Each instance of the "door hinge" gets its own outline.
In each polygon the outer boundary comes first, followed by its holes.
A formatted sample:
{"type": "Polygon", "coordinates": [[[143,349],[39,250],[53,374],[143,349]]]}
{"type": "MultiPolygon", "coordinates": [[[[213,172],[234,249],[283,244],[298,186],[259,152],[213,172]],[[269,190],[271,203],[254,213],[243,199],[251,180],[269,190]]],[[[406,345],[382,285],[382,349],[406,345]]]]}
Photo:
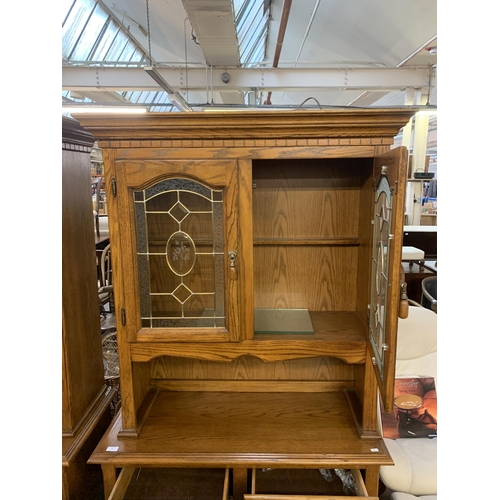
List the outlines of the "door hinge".
{"type": "Polygon", "coordinates": [[[111,179],[111,185],[113,197],[116,197],[117,195],[116,180],[113,176],[111,179]]]}
{"type": "Polygon", "coordinates": [[[124,327],[126,324],[126,314],[125,309],[122,308],[121,311],[121,322],[124,327]]]}

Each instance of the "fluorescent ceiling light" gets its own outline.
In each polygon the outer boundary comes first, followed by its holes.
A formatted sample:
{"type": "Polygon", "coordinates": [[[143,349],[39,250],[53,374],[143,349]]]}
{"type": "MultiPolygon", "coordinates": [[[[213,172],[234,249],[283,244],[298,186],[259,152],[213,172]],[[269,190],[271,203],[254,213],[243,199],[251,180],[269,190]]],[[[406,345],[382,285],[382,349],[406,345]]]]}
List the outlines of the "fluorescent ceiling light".
{"type": "Polygon", "coordinates": [[[192,109],[180,94],[177,93],[165,80],[154,67],[148,66],[144,68],[145,72],[160,86],[163,90],[167,92],[170,102],[180,111],[192,111],[192,109]]]}
{"type": "Polygon", "coordinates": [[[204,107],[201,109],[205,112],[223,112],[232,113],[245,111],[249,111],[253,112],[258,111],[276,111],[277,109],[281,110],[285,110],[289,111],[290,109],[286,108],[266,107],[267,108],[261,107],[234,107],[212,106],[204,107]]]}
{"type": "Polygon", "coordinates": [[[164,90],[170,95],[171,94],[175,94],[175,92],[172,88],[157,71],[156,68],[149,66],[145,67],[144,68],[145,72],[164,90]]]}
{"type": "Polygon", "coordinates": [[[147,109],[143,107],[137,107],[133,106],[127,107],[120,107],[110,106],[106,107],[102,106],[62,106],[62,113],[92,113],[125,114],[135,114],[146,113],[147,109]]]}

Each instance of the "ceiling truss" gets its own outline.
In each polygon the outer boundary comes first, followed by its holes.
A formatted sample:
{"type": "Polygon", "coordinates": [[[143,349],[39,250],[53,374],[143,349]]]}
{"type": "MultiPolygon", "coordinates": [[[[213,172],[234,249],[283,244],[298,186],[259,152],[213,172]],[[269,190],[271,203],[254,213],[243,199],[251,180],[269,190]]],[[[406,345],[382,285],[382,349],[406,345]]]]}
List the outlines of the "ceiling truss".
{"type": "MultiPolygon", "coordinates": [[[[292,92],[322,90],[400,91],[409,88],[424,89],[425,93],[434,86],[435,78],[434,68],[361,68],[357,69],[267,68],[166,68],[156,68],[157,72],[176,91],[214,91],[219,92],[274,91],[292,92]],[[189,73],[189,87],[185,84],[189,73]]],[[[160,86],[145,72],[144,68],[132,67],[71,66],[62,68],[62,90],[81,91],[116,91],[137,90],[146,91],[161,90],[160,86]]]]}

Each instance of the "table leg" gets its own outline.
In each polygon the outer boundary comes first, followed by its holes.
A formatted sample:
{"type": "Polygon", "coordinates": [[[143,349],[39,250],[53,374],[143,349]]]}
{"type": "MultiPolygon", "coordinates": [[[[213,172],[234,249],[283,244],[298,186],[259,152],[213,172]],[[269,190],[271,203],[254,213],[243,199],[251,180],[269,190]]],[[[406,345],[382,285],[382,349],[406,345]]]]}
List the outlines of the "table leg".
{"type": "Polygon", "coordinates": [[[103,472],[104,492],[104,498],[107,499],[110,497],[112,491],[116,481],[116,467],[112,465],[108,464],[101,464],[102,474],[103,472]]]}
{"type": "Polygon", "coordinates": [[[244,493],[247,493],[247,468],[233,468],[233,500],[243,500],[244,493]]]}
{"type": "Polygon", "coordinates": [[[367,466],[365,474],[365,485],[369,496],[378,497],[379,483],[379,472],[380,466],[374,466],[367,466]]]}

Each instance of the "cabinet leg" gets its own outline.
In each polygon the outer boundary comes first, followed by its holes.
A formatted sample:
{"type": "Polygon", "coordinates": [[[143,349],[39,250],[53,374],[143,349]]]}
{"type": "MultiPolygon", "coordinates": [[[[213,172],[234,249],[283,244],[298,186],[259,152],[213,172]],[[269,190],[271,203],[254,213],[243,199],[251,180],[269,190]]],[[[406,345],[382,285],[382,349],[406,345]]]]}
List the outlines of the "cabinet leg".
{"type": "Polygon", "coordinates": [[[379,481],[379,472],[380,466],[367,466],[365,473],[365,483],[367,491],[369,496],[378,497],[379,481]]]}
{"type": "Polygon", "coordinates": [[[247,493],[247,468],[233,468],[233,500],[244,500],[244,494],[247,493]]]}
{"type": "Polygon", "coordinates": [[[102,474],[103,472],[104,492],[104,498],[107,499],[110,497],[111,493],[116,482],[116,467],[112,465],[108,464],[101,464],[102,474]]]}

